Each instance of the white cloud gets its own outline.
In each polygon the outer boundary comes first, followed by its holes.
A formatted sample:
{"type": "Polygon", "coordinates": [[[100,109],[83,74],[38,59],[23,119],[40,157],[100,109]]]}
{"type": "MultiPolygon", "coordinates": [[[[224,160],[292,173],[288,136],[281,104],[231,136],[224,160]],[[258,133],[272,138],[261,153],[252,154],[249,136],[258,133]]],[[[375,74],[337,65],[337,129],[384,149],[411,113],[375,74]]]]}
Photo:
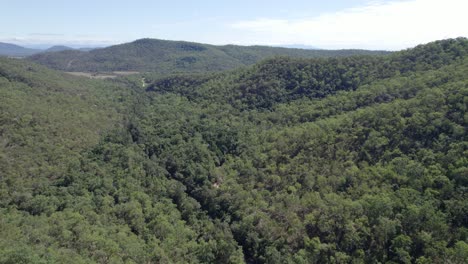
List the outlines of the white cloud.
{"type": "Polygon", "coordinates": [[[267,44],[281,44],[300,43],[327,48],[352,48],[385,49],[395,50],[409,47],[439,39],[468,36],[468,0],[408,0],[406,1],[393,1],[387,2],[373,1],[364,6],[331,13],[327,13],[314,17],[294,20],[262,18],[248,21],[240,21],[231,25],[232,28],[254,34],[246,41],[267,44]]]}

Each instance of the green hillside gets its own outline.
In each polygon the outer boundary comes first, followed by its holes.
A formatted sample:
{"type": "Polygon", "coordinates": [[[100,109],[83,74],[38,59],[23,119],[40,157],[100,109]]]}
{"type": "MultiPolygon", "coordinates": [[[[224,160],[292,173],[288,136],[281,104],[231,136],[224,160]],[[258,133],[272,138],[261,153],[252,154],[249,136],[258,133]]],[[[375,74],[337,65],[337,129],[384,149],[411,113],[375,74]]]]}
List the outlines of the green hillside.
{"type": "Polygon", "coordinates": [[[468,39],[461,38],[434,42],[387,56],[362,56],[306,59],[274,58],[249,67],[220,73],[160,76],[160,72],[102,81],[72,77],[26,61],[0,58],[0,263],[464,263],[468,262],[468,123],[468,39]]]}
{"type": "Polygon", "coordinates": [[[293,49],[258,46],[237,46],[233,45],[219,46],[179,41],[171,41],[152,39],[141,39],[133,42],[85,52],[75,51],[66,51],[53,53],[39,54],[30,57],[29,60],[39,63],[54,69],[68,71],[93,72],[130,71],[155,72],[160,74],[177,73],[197,73],[209,71],[220,71],[253,64],[263,59],[280,55],[284,56],[310,58],[317,57],[337,57],[364,54],[384,54],[388,52],[376,51],[354,50],[309,50],[293,49]]]}

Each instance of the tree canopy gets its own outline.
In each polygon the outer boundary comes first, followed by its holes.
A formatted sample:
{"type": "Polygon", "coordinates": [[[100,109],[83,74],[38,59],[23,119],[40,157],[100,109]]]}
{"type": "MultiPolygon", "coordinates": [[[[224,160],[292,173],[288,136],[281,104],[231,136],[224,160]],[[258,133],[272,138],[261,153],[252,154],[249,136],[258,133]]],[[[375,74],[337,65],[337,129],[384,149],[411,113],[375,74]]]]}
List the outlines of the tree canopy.
{"type": "Polygon", "coordinates": [[[467,139],[468,67],[468,40],[461,38],[435,42],[386,56],[355,56],[340,58],[295,59],[282,57],[267,60],[246,68],[217,73],[161,76],[157,74],[123,77],[113,80],[91,80],[71,76],[24,61],[0,58],[0,263],[385,263],[466,263],[468,259],[468,143],[467,139]],[[149,84],[142,88],[141,77],[149,84]]]}

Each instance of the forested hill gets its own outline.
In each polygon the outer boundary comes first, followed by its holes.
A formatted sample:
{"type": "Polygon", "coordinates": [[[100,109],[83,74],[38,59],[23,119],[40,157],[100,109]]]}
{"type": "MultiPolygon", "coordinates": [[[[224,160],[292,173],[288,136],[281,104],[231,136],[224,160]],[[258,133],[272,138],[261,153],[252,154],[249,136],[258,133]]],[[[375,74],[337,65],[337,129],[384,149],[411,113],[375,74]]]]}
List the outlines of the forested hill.
{"type": "Polygon", "coordinates": [[[85,52],[81,51],[68,51],[38,54],[30,57],[29,60],[39,63],[54,69],[69,71],[94,72],[129,71],[154,72],[162,74],[172,73],[220,71],[253,64],[263,59],[279,55],[284,56],[308,58],[319,57],[338,57],[365,54],[385,54],[389,52],[360,50],[309,50],[259,46],[239,46],[233,45],[219,46],[179,41],[170,41],[154,39],[141,39],[133,42],[85,52]]]}
{"type": "Polygon", "coordinates": [[[354,91],[359,87],[377,80],[400,76],[406,76],[416,72],[438,69],[444,66],[460,61],[467,55],[468,43],[465,39],[457,39],[434,42],[407,50],[397,52],[387,56],[352,56],[341,58],[327,58],[301,59],[286,57],[280,57],[266,60],[249,68],[217,74],[181,75],[174,75],[158,78],[159,75],[146,74],[146,81],[150,83],[147,91],[172,92],[180,94],[190,99],[207,99],[226,102],[236,107],[247,108],[271,108],[274,104],[283,103],[302,98],[315,99],[323,98],[341,91],[354,91]]]}
{"type": "Polygon", "coordinates": [[[239,70],[198,75],[180,75],[158,78],[151,74],[99,81],[69,76],[26,61],[0,59],[0,243],[0,263],[402,263],[468,263],[468,138],[467,134],[468,62],[468,40],[461,38],[434,42],[384,57],[361,56],[349,58],[305,59],[276,58],[239,70]],[[151,84],[142,88],[142,77],[151,84]]]}

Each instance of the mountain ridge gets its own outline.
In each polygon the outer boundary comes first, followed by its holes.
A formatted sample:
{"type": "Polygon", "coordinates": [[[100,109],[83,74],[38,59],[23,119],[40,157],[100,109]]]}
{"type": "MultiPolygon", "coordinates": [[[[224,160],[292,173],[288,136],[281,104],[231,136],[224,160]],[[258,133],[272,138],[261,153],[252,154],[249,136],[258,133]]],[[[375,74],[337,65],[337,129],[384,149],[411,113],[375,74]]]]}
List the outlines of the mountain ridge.
{"type": "Polygon", "coordinates": [[[43,51],[46,52],[56,52],[68,50],[73,50],[75,49],[67,46],[61,45],[57,45],[53,46],[43,51]]]}
{"type": "Polygon", "coordinates": [[[224,72],[163,76],[147,73],[107,80],[97,80],[72,76],[26,60],[0,58],[0,263],[321,263],[468,263],[467,179],[468,165],[467,105],[468,89],[468,39],[460,38],[433,42],[386,56],[359,56],[309,59],[280,57],[267,59],[253,65],[224,72]]]}
{"type": "Polygon", "coordinates": [[[24,57],[32,55],[42,51],[37,49],[33,49],[27,48],[17,45],[8,43],[0,42],[0,56],[22,57],[24,57]]]}
{"type": "Polygon", "coordinates": [[[319,57],[338,57],[354,55],[388,54],[390,52],[380,51],[352,50],[314,50],[292,49],[279,47],[226,45],[220,46],[183,41],[173,41],[145,38],[131,42],[93,50],[86,53],[71,53],[61,52],[35,55],[28,58],[30,60],[57,70],[93,72],[131,71],[156,72],[163,74],[182,72],[191,73],[195,72],[220,71],[253,64],[263,59],[276,56],[302,57],[306,58],[319,57]]]}

